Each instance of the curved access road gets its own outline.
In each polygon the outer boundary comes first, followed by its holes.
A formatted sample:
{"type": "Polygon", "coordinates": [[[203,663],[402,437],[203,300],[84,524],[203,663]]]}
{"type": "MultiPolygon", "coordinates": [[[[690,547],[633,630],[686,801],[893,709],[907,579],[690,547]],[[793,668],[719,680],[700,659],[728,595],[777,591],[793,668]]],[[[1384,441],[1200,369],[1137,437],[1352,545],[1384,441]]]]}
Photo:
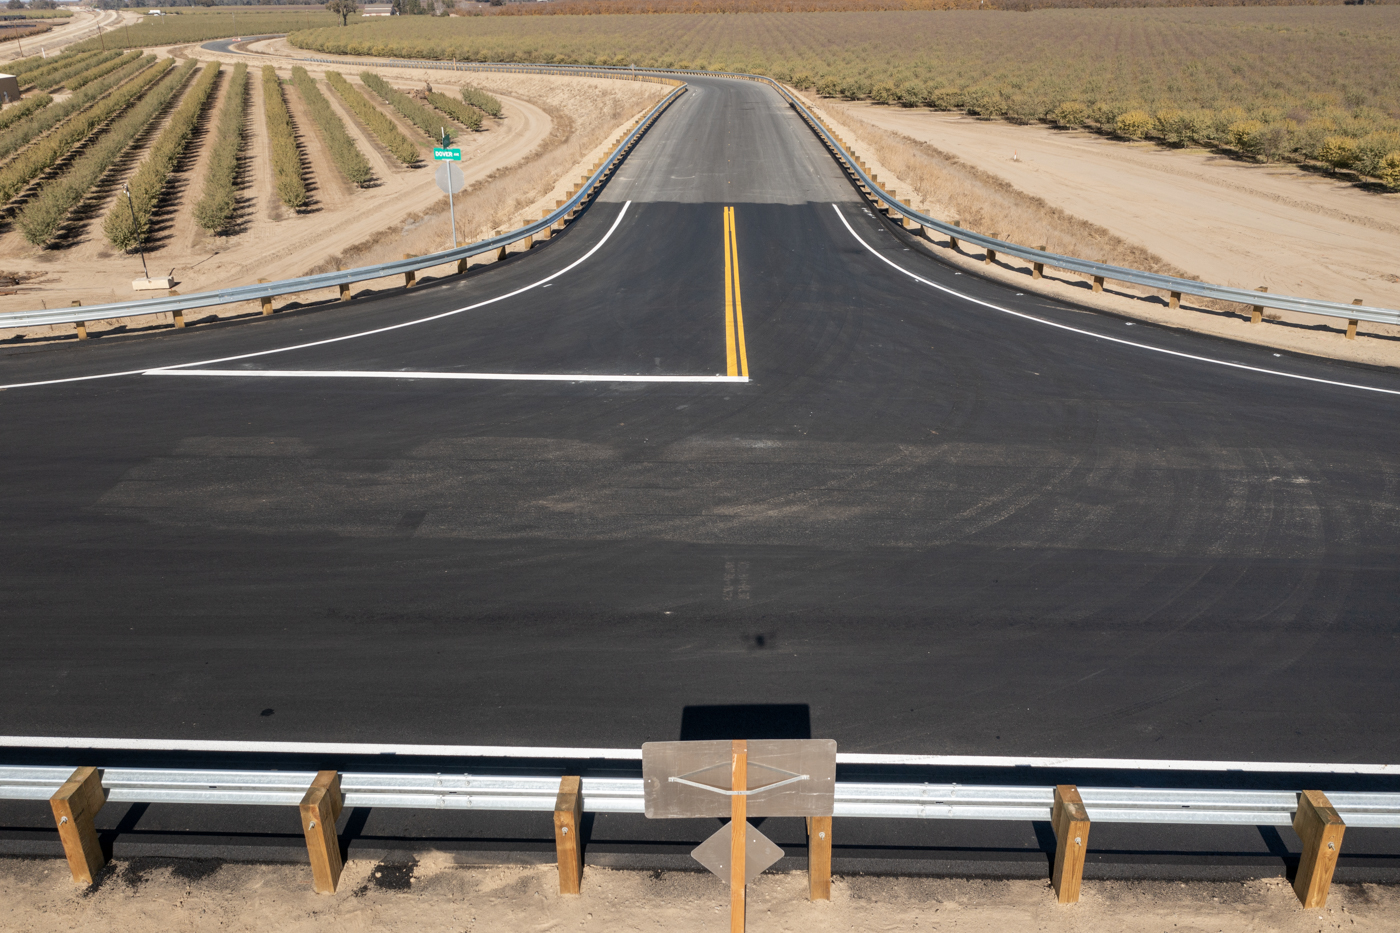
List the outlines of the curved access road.
{"type": "Polygon", "coordinates": [[[255,322],[0,352],[0,497],[0,734],[625,747],[678,736],[688,706],[786,704],[847,751],[1382,762],[1396,759],[1400,537],[1400,375],[1153,328],[1025,294],[954,271],[868,209],[799,119],[769,90],[751,83],[700,78],[647,136],[587,214],[548,246],[484,269],[255,322]]]}

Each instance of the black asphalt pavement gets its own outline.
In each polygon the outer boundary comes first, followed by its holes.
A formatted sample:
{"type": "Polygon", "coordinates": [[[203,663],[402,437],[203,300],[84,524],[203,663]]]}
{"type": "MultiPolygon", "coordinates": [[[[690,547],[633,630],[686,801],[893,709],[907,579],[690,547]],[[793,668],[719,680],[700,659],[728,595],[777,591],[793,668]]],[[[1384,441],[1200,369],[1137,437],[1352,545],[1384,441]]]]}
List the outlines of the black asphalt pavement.
{"type": "Polygon", "coordinates": [[[1395,761],[1399,737],[1400,373],[1280,353],[1098,314],[961,273],[870,211],[802,122],[774,93],[755,83],[695,79],[579,221],[543,248],[472,272],[262,319],[47,346],[0,345],[0,385],[80,379],[0,390],[0,618],[0,734],[625,747],[678,736],[685,707],[720,704],[806,704],[814,736],[835,738],[843,751],[1351,762],[1395,761]],[[357,372],[711,376],[726,373],[723,207],[734,207],[749,383],[559,382],[355,377],[357,372]],[[339,375],[141,375],[161,367],[339,375]]]}

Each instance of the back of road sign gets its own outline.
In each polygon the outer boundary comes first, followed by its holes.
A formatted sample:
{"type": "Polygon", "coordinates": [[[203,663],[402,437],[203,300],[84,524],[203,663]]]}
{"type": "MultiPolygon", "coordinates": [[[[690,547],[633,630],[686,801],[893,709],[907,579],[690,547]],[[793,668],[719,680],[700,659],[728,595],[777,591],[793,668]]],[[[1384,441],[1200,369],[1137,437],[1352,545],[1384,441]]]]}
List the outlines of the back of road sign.
{"type": "Polygon", "coordinates": [[[438,165],[435,171],[435,179],[439,188],[447,193],[459,193],[465,185],[465,177],[462,169],[458,164],[451,162],[445,162],[438,165]]]}
{"type": "MultiPolygon", "coordinates": [[[[835,740],[784,740],[748,740],[747,791],[747,813],[748,817],[827,816],[833,815],[836,747],[835,740]]],[[[729,817],[731,813],[731,741],[647,742],[642,746],[645,810],[647,818],[729,817]]]]}

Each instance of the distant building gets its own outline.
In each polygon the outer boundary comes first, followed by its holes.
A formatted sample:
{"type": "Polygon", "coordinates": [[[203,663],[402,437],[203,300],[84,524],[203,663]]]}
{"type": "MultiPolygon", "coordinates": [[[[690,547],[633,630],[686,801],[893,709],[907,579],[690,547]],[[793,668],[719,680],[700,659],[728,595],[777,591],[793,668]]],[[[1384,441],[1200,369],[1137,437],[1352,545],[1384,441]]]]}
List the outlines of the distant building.
{"type": "Polygon", "coordinates": [[[361,12],[361,16],[365,17],[378,16],[391,16],[393,12],[391,5],[365,5],[361,12]]]}
{"type": "Polygon", "coordinates": [[[0,74],[0,102],[14,103],[20,100],[20,86],[16,76],[8,74],[0,74]]]}

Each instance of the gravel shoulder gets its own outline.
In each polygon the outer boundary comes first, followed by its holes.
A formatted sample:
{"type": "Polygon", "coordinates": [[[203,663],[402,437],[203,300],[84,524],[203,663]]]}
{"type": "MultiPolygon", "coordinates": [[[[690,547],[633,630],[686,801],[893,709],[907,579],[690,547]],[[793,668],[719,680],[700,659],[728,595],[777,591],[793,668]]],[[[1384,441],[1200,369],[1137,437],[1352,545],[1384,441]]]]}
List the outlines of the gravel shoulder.
{"type": "MultiPolygon", "coordinates": [[[[713,933],[728,927],[728,887],[708,873],[586,870],[581,895],[560,896],[553,866],[468,867],[436,854],[390,863],[349,861],[335,896],[313,894],[307,867],[148,859],[117,862],[91,890],[72,885],[64,861],[0,859],[0,931],[120,930],[135,933],[217,929],[223,931],[377,931],[395,933],[573,930],[613,933],[665,930],[669,933],[713,933]]],[[[1059,906],[1047,882],[849,876],[834,878],[831,902],[807,902],[805,873],[768,873],[748,888],[748,929],[756,933],[830,933],[929,930],[954,930],[970,933],[1080,933],[1087,930],[1120,933],[1314,933],[1321,930],[1390,931],[1400,926],[1400,889],[1376,885],[1334,885],[1326,909],[1303,911],[1283,878],[1267,878],[1243,883],[1087,882],[1080,904],[1059,906]]]]}
{"type": "MultiPolygon", "coordinates": [[[[878,128],[932,146],[1144,248],[1205,281],[1245,288],[1268,287],[1268,292],[1400,309],[1400,195],[1366,191],[1345,180],[1287,165],[1254,165],[1200,149],[1173,150],[1147,143],[1127,144],[1085,132],[1006,124],[938,111],[812,101],[837,125],[845,112],[878,128]]],[[[1344,340],[1345,320],[1271,311],[1264,325],[1249,325],[1246,313],[1198,307],[1185,297],[1189,310],[1169,311],[1163,298],[1109,282],[1106,295],[1094,295],[1081,277],[1046,269],[1046,281],[1033,283],[1024,265],[1013,259],[1006,266],[984,267],[980,250],[959,253],[931,245],[939,255],[1022,287],[1138,318],[1295,351],[1388,366],[1400,366],[1400,327],[1362,323],[1357,340],[1344,340]]],[[[893,172],[874,164],[876,173],[908,191],[893,172]]],[[[859,148],[860,130],[842,127],[859,148]]]]}
{"type": "MultiPolygon", "coordinates": [[[[233,235],[214,237],[185,222],[201,192],[188,188],[174,211],[173,232],[146,255],[153,274],[172,273],[181,294],[304,275],[341,263],[360,265],[447,248],[451,243],[446,197],[435,185],[431,158],[414,167],[390,166],[372,145],[365,149],[376,165],[376,185],[354,190],[336,172],[294,88],[286,92],[316,184],[313,209],[297,214],[280,206],[273,189],[259,74],[262,63],[273,64],[286,79],[293,61],[275,56],[234,56],[248,61],[252,88],[241,218],[233,235]]],[[[459,136],[468,187],[486,184],[529,207],[513,217],[482,218],[494,225],[527,217],[552,199],[539,197],[549,188],[566,186],[596,147],[594,137],[611,139],[666,91],[657,84],[546,76],[472,75],[472,83],[489,88],[503,103],[503,118],[487,121],[488,131],[459,136]]],[[[130,281],[142,275],[140,257],[114,250],[90,228],[82,242],[65,250],[40,250],[29,246],[15,230],[0,232],[1,271],[35,276],[0,296],[0,312],[126,300],[133,297],[130,281]]],[[[450,94],[465,80],[449,80],[441,73],[384,69],[385,78],[402,89],[420,88],[427,79],[450,94]]],[[[131,332],[170,324],[168,315],[112,322],[111,328],[131,332]]],[[[25,331],[21,339],[75,339],[71,325],[25,331]]],[[[207,60],[231,58],[186,45],[160,51],[207,60]]],[[[256,312],[251,305],[215,309],[191,322],[256,312]]],[[[365,147],[367,137],[325,88],[352,135],[365,147]]],[[[470,235],[470,218],[458,203],[459,233],[470,235]]],[[[327,66],[307,68],[319,80],[327,66]]],[[[21,332],[5,331],[0,339],[15,339],[21,332]]],[[[109,331],[108,325],[94,325],[89,332],[109,331]]],[[[301,300],[325,297],[308,293],[301,300]]]]}

